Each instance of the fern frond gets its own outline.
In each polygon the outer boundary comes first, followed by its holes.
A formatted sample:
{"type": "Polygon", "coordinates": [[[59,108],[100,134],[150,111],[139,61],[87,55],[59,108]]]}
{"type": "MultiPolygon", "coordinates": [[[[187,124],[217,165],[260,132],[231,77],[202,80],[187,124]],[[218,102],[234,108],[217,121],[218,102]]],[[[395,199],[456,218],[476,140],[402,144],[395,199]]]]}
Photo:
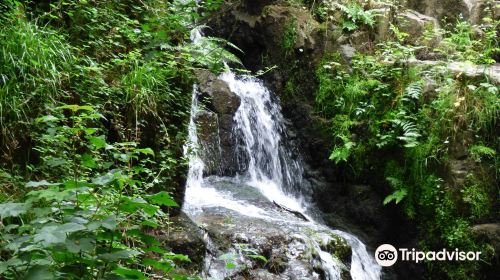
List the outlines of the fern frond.
{"type": "Polygon", "coordinates": [[[419,81],[418,81],[410,84],[405,90],[402,100],[406,102],[414,102],[419,100],[421,96],[423,91],[423,87],[421,82],[419,81]]]}

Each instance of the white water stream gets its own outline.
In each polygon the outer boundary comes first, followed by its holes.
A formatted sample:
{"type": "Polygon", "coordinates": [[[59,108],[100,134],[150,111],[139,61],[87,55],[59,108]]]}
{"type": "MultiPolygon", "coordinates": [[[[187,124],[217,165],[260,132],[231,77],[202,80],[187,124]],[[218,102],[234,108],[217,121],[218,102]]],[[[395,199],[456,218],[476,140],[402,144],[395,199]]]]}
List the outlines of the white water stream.
{"type": "MultiPolygon", "coordinates": [[[[239,144],[235,149],[239,165],[245,167],[235,178],[203,177],[204,162],[199,155],[200,146],[195,119],[200,110],[198,103],[198,91],[196,86],[193,90],[191,117],[189,128],[189,142],[186,146],[186,152],[190,156],[187,186],[183,210],[195,220],[197,215],[210,208],[224,208],[239,214],[268,222],[272,222],[294,230],[295,234],[313,247],[319,257],[326,279],[341,279],[342,264],[329,253],[322,250],[318,242],[303,232],[309,228],[322,233],[330,233],[343,237],[352,248],[352,255],[350,273],[353,280],[378,280],[381,276],[381,268],[376,263],[372,254],[368,253],[364,244],[356,237],[345,232],[331,229],[313,220],[306,214],[310,207],[300,192],[303,171],[300,161],[293,158],[284,141],[286,130],[278,101],[273,101],[269,91],[260,80],[250,77],[238,76],[230,72],[222,74],[219,78],[227,83],[233,93],[240,97],[241,103],[234,117],[233,135],[239,144]],[[304,213],[310,221],[290,218],[290,215],[281,215],[272,207],[274,202],[296,211],[304,213]],[[252,189],[261,194],[258,196],[240,195],[245,188],[252,189]],[[221,187],[230,184],[233,188],[221,187]],[[220,182],[230,182],[225,184],[220,182]]],[[[206,277],[227,277],[223,271],[206,269],[206,277]]],[[[196,42],[202,38],[198,32],[194,32],[192,39],[196,42]]]]}

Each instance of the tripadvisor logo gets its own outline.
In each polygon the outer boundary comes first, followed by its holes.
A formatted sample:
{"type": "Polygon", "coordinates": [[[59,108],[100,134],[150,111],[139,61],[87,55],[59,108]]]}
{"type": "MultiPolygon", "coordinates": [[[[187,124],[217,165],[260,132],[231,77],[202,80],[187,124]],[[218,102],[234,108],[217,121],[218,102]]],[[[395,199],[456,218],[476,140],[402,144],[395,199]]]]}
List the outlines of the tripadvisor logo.
{"type": "Polygon", "coordinates": [[[401,248],[397,249],[393,246],[389,244],[383,244],[378,247],[375,252],[375,259],[379,265],[386,267],[394,265],[398,260],[418,263],[424,261],[478,261],[480,258],[481,252],[475,252],[471,251],[467,252],[456,249],[451,251],[444,249],[437,251],[430,251],[424,252],[415,250],[414,248],[410,250],[406,248],[401,248]]]}

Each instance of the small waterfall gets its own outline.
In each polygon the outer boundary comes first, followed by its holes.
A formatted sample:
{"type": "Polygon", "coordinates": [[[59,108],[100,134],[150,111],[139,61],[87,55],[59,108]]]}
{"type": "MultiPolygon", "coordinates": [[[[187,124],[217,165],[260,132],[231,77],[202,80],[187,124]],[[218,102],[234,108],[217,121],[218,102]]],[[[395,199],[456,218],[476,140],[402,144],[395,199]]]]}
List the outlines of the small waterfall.
{"type": "MultiPolygon", "coordinates": [[[[227,83],[231,91],[240,97],[241,103],[234,117],[233,136],[237,144],[235,148],[240,174],[232,178],[212,176],[203,178],[204,163],[200,154],[202,147],[197,136],[196,118],[201,110],[198,103],[198,88],[193,86],[191,116],[189,126],[189,139],[184,151],[189,157],[189,171],[184,206],[183,210],[195,221],[202,224],[209,223],[221,216],[238,221],[238,226],[245,227],[245,216],[253,219],[248,225],[257,232],[252,238],[252,232],[244,230],[237,233],[239,227],[233,228],[238,239],[250,240],[254,238],[260,239],[260,232],[253,226],[258,223],[264,230],[273,227],[279,228],[283,235],[291,238],[286,250],[291,263],[289,268],[283,272],[294,271],[287,279],[293,279],[307,269],[300,266],[297,258],[310,254],[311,265],[320,267],[324,278],[330,280],[342,279],[341,273],[345,266],[329,252],[323,250],[325,244],[331,241],[334,235],[344,238],[352,250],[350,274],[353,280],[379,280],[381,275],[381,270],[362,242],[353,235],[337,230],[332,230],[307,216],[309,222],[279,210],[277,205],[305,214],[311,207],[300,193],[300,188],[303,183],[301,162],[293,157],[285,142],[286,130],[278,101],[272,100],[271,94],[261,81],[255,78],[238,76],[230,72],[222,74],[219,78],[227,83]],[[313,252],[308,251],[307,243],[313,252]]],[[[230,273],[215,257],[209,254],[206,259],[205,278],[216,279],[231,277],[230,273]]],[[[242,251],[231,249],[229,253],[239,255],[238,260],[245,265],[242,251]]],[[[310,274],[302,274],[301,278],[321,279],[315,271],[310,274]]],[[[198,31],[193,31],[192,42],[199,42],[202,37],[198,31]]],[[[215,229],[225,226],[216,219],[215,229]]],[[[211,247],[216,246],[210,241],[211,247]]]]}
{"type": "Polygon", "coordinates": [[[220,79],[226,82],[232,91],[241,98],[241,104],[234,118],[235,124],[233,135],[243,144],[238,146],[236,152],[239,156],[239,165],[245,165],[244,159],[248,159],[248,167],[246,168],[248,184],[257,188],[270,200],[280,203],[289,208],[299,211],[304,212],[305,208],[298,189],[302,182],[302,167],[298,162],[292,159],[289,151],[281,140],[285,130],[283,119],[278,103],[272,101],[270,93],[260,80],[250,77],[237,77],[234,73],[228,72],[221,75],[220,79]]]}

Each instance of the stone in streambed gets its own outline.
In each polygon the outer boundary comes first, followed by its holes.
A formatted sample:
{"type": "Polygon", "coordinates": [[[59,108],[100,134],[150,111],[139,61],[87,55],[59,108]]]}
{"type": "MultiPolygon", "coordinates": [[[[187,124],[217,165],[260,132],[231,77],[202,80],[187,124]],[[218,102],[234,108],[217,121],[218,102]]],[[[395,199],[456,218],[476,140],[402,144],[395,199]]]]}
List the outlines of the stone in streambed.
{"type": "Polygon", "coordinates": [[[231,91],[227,83],[221,80],[212,73],[206,70],[198,70],[196,73],[198,80],[199,99],[201,104],[201,108],[194,120],[197,125],[200,142],[203,147],[201,156],[206,165],[204,171],[205,176],[211,175],[230,176],[236,174],[236,156],[234,151],[235,141],[232,136],[232,132],[234,123],[233,118],[240,105],[241,101],[239,97],[231,91]]]}
{"type": "Polygon", "coordinates": [[[197,274],[202,271],[204,263],[204,259],[206,248],[203,231],[185,214],[181,212],[179,215],[171,218],[172,226],[164,234],[157,236],[158,239],[163,246],[168,249],[177,254],[183,254],[188,256],[191,262],[180,262],[179,265],[181,272],[187,272],[187,274],[197,274]]]}

